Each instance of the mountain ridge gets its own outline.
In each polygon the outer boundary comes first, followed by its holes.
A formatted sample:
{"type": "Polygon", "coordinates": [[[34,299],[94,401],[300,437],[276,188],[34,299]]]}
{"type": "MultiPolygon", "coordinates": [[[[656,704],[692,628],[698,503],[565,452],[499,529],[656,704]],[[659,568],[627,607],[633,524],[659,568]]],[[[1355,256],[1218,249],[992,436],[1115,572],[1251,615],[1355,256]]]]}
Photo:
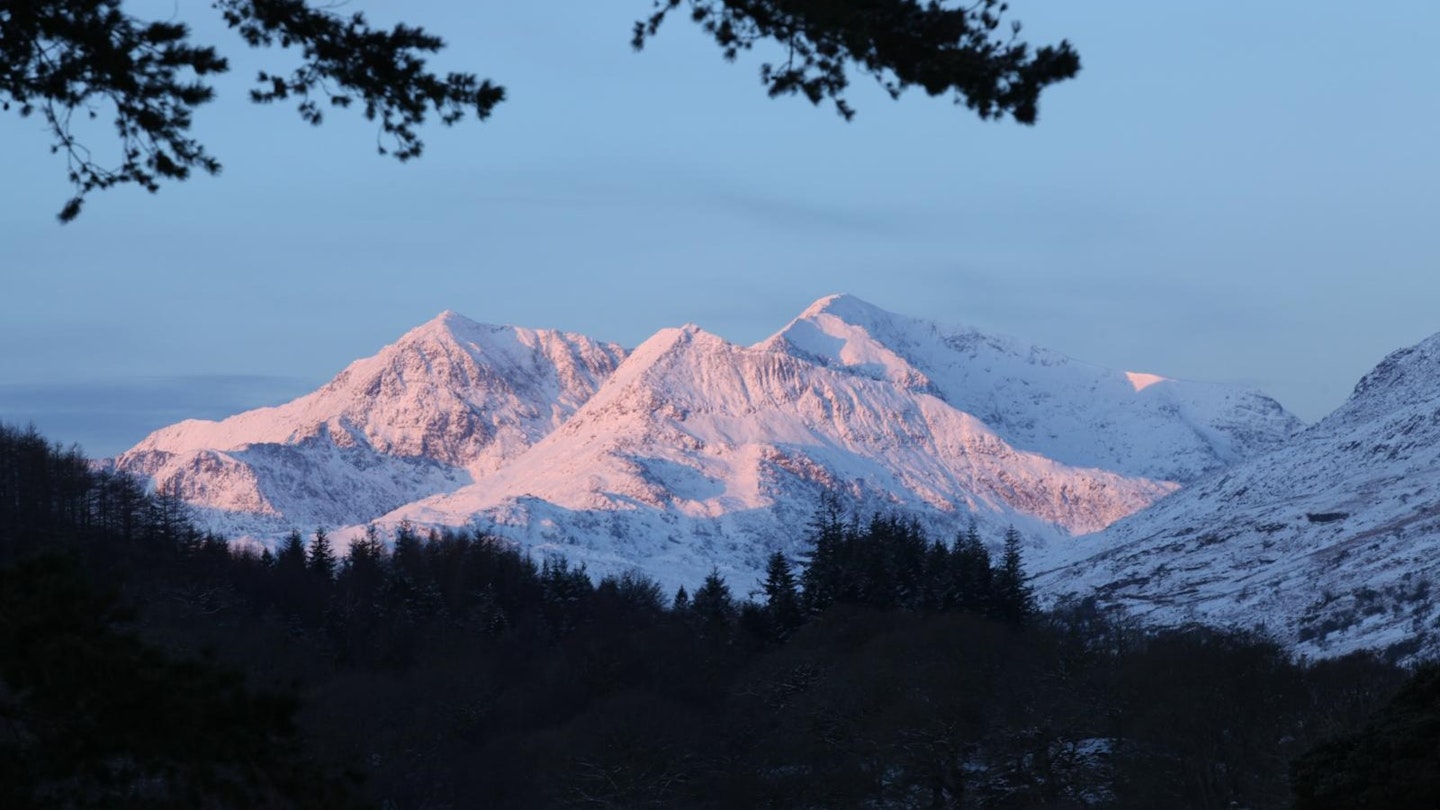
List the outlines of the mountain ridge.
{"type": "Polygon", "coordinates": [[[1360,380],[1347,402],[1281,447],[1208,477],[1072,548],[1073,558],[1042,575],[1039,582],[1051,593],[1099,593],[1104,600],[1160,622],[1201,621],[1224,624],[1251,624],[1262,616],[1269,632],[1310,655],[1337,655],[1361,648],[1387,648],[1402,656],[1440,653],[1440,614],[1428,586],[1440,573],[1440,410],[1440,338],[1440,334],[1390,354],[1360,380]]]}
{"type": "Polygon", "coordinates": [[[155,432],[116,461],[204,510],[202,517],[231,531],[273,535],[280,524],[360,527],[374,521],[484,525],[536,548],[645,568],[655,545],[626,539],[629,557],[615,551],[618,534],[653,533],[669,545],[687,546],[685,566],[716,565],[752,577],[762,552],[810,517],[821,489],[839,487],[858,509],[919,509],[935,526],[973,518],[987,526],[1022,525],[1037,549],[1129,514],[1232,455],[1258,452],[1286,437],[1299,423],[1269,398],[1231,386],[1179,383],[1158,376],[1141,387],[1131,377],[1016,341],[888,313],[851,295],[822,297],[767,340],[742,348],[693,324],[661,330],[631,352],[572,333],[480,324],[447,310],[373,356],[354,362],[315,392],[290,403],[213,422],[188,421],[155,432]],[[1156,453],[1180,458],[1178,463],[1127,464],[1156,453]],[[1205,400],[1193,408],[1207,423],[1174,403],[1205,400]]]}

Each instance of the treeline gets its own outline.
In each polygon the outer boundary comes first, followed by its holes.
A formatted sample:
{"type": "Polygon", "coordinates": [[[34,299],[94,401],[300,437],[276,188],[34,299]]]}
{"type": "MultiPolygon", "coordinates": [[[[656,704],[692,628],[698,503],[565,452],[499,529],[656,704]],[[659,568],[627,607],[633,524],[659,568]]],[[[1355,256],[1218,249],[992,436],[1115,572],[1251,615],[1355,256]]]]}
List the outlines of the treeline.
{"type": "Polygon", "coordinates": [[[759,592],[736,595],[718,572],[672,595],[639,573],[594,578],[559,558],[537,562],[505,541],[466,531],[371,533],[340,553],[323,531],[289,537],[273,551],[238,550],[186,523],[180,504],[152,497],[126,478],[91,470],[79,453],[49,445],[37,435],[0,426],[0,757],[0,806],[68,806],[723,807],[1288,807],[1350,807],[1358,794],[1401,808],[1436,768],[1412,767],[1403,795],[1366,783],[1384,747],[1366,729],[1395,729],[1380,710],[1406,673],[1370,655],[1301,663],[1264,637],[1202,628],[1150,631],[1084,602],[1038,612],[1023,573],[1019,535],[1008,533],[995,556],[973,527],[941,541],[900,517],[857,520],[819,504],[806,558],[772,557],[759,592]]]}

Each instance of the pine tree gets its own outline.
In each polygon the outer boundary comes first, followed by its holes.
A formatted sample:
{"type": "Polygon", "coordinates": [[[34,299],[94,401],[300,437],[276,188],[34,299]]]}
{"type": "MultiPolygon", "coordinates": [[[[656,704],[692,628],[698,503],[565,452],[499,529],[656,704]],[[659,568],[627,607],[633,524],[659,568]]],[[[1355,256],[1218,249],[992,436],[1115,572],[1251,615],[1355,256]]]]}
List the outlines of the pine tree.
{"type": "Polygon", "coordinates": [[[285,574],[297,571],[303,571],[306,567],[306,552],[304,542],[298,530],[292,530],[280,546],[275,557],[275,566],[278,573],[285,574]]]}
{"type": "Polygon", "coordinates": [[[379,538],[377,529],[373,523],[366,527],[365,535],[350,546],[339,576],[352,596],[370,595],[377,591],[383,577],[384,544],[379,538]]]}
{"type": "Polygon", "coordinates": [[[565,557],[556,556],[545,559],[540,572],[540,580],[545,615],[552,630],[561,634],[571,631],[577,626],[585,606],[593,595],[594,588],[584,564],[573,568],[565,557]]]}
{"type": "Polygon", "coordinates": [[[692,610],[703,636],[719,637],[727,633],[730,625],[737,615],[737,611],[729,586],[716,568],[712,568],[700,588],[695,592],[692,602],[692,610]]]}
{"type": "Polygon", "coordinates": [[[397,528],[394,542],[392,558],[395,570],[406,578],[418,583],[425,569],[425,557],[422,545],[411,524],[407,521],[402,521],[397,528]]]}
{"type": "Polygon", "coordinates": [[[952,554],[952,565],[951,584],[946,599],[946,608],[978,612],[989,610],[993,597],[992,571],[990,554],[980,537],[976,523],[972,520],[964,533],[957,538],[952,554]]]}
{"type": "Polygon", "coordinates": [[[850,533],[844,519],[844,514],[838,499],[833,493],[827,492],[822,495],[820,510],[810,523],[809,540],[810,548],[801,577],[802,605],[805,612],[812,615],[821,613],[839,599],[844,586],[846,564],[843,558],[850,533]]]}
{"type": "Polygon", "coordinates": [[[1001,561],[993,575],[993,597],[994,615],[1001,620],[1020,624],[1036,611],[1034,592],[1023,570],[1021,550],[1021,540],[1019,532],[1012,526],[1006,530],[1001,561]]]}
{"type": "Polygon", "coordinates": [[[321,527],[316,529],[314,539],[310,545],[307,557],[307,569],[315,576],[327,582],[332,579],[336,566],[336,559],[327,532],[321,527]]]}
{"type": "Polygon", "coordinates": [[[766,597],[765,612],[775,640],[784,640],[803,620],[800,598],[796,581],[788,561],[782,553],[777,551],[770,556],[767,565],[767,576],[762,588],[766,597]]]}
{"type": "Polygon", "coordinates": [[[685,587],[682,584],[677,590],[672,602],[671,611],[676,614],[681,615],[688,613],[691,605],[689,596],[685,587]]]}

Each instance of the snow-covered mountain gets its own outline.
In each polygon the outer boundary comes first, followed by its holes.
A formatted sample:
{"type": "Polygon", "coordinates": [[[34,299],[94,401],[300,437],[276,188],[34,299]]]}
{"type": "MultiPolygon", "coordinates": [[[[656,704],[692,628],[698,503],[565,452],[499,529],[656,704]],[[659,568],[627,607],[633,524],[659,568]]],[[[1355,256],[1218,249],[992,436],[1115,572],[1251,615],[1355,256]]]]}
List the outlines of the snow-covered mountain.
{"type": "Polygon", "coordinates": [[[603,570],[640,564],[667,582],[694,582],[715,564],[743,581],[762,568],[770,551],[797,551],[804,527],[829,491],[861,509],[894,508],[954,529],[972,514],[997,537],[1007,522],[1022,525],[1035,537],[1050,539],[1097,530],[1166,494],[1174,485],[1097,469],[1070,467],[1035,453],[1014,449],[982,422],[928,393],[820,366],[769,347],[742,348],[692,326],[662,331],[637,349],[573,418],[515,461],[468,486],[398,509],[383,521],[454,525],[477,521],[501,534],[554,550],[603,570]]]}
{"type": "Polygon", "coordinates": [[[202,509],[202,516],[227,528],[262,532],[284,526],[344,525],[368,521],[405,503],[459,487],[496,470],[565,421],[616,368],[625,355],[621,347],[562,332],[481,325],[447,311],[368,358],[356,361],[319,390],[281,406],[252,410],[218,422],[191,419],[157,431],[115,460],[118,468],[150,478],[156,486],[202,509]]]}
{"type": "Polygon", "coordinates": [[[1072,359],[1047,349],[962,328],[947,327],[885,312],[850,295],[822,298],[763,345],[860,376],[886,380],[908,390],[929,392],[979,419],[1016,448],[1032,451],[1069,465],[1100,468],[1131,476],[1188,483],[1204,474],[1276,447],[1302,426],[1274,400],[1255,391],[1236,386],[1176,380],[1149,373],[1116,371],[1072,359]]]}
{"type": "Polygon", "coordinates": [[[477,524],[541,549],[554,549],[604,570],[637,566],[671,581],[693,582],[715,565],[747,582],[771,549],[793,547],[827,490],[861,511],[896,507],[949,530],[973,517],[995,535],[1012,522],[1044,546],[1102,528],[1209,470],[1276,446],[1299,424],[1271,399],[1240,389],[1102,369],[1036,347],[894,315],[846,295],[822,298],[773,337],[746,349],[692,327],[663,330],[627,357],[620,347],[553,331],[483,326],[447,312],[371,358],[354,363],[321,390],[286,405],[251,411],[220,422],[188,421],[156,432],[116,461],[203,509],[200,516],[224,529],[260,535],[316,525],[357,527],[366,523],[477,524]]]}
{"type": "Polygon", "coordinates": [[[1041,577],[1047,593],[1099,593],[1141,615],[1165,622],[1193,620],[1265,627],[1310,655],[1336,655],[1364,647],[1392,648],[1395,655],[1440,653],[1440,610],[1430,584],[1440,573],[1440,334],[1393,354],[1364,376],[1345,405],[1280,448],[1213,475],[1071,547],[1080,560],[1041,577]]]}

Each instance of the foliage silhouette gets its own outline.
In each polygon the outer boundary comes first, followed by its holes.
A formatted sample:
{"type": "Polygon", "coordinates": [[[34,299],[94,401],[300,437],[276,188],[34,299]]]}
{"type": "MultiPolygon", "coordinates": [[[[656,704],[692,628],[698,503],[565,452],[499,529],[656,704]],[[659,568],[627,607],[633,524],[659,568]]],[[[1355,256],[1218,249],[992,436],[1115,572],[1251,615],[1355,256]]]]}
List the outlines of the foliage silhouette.
{"type": "MultiPolygon", "coordinates": [[[[128,183],[156,192],[164,181],[183,181],[196,171],[217,175],[222,165],[190,133],[195,111],[215,97],[207,80],[230,66],[213,46],[194,43],[184,22],[142,20],[124,11],[122,0],[13,0],[0,5],[0,106],[26,117],[39,113],[52,137],[52,152],[64,153],[75,193],[57,215],[63,223],[75,219],[89,193],[128,183]],[[111,166],[78,140],[72,121],[98,118],[107,107],[120,145],[120,164],[111,166]]],[[[1076,75],[1080,59],[1067,41],[1031,51],[1012,22],[1008,36],[999,34],[1006,4],[993,0],[953,8],[919,0],[656,0],[653,14],[635,24],[632,44],[638,51],[681,4],[730,59],[766,40],[785,51],[786,61],[762,66],[762,80],[771,96],[799,94],[816,103],[829,98],[847,120],[855,113],[844,97],[851,71],[873,76],[893,98],[915,85],[932,95],[949,94],[985,119],[1009,115],[1023,124],[1035,122],[1039,93],[1047,86],[1076,75]]],[[[405,161],[422,155],[424,146],[417,129],[432,117],[449,126],[471,115],[483,121],[505,98],[505,88],[469,73],[435,74],[424,60],[444,47],[442,38],[403,22],[386,30],[374,27],[359,13],[345,15],[303,0],[213,0],[212,6],[250,48],[298,49],[302,64],[290,72],[260,71],[249,98],[259,104],[293,100],[302,119],[318,126],[328,110],[358,106],[368,120],[378,122],[377,152],[405,161]]]]}

